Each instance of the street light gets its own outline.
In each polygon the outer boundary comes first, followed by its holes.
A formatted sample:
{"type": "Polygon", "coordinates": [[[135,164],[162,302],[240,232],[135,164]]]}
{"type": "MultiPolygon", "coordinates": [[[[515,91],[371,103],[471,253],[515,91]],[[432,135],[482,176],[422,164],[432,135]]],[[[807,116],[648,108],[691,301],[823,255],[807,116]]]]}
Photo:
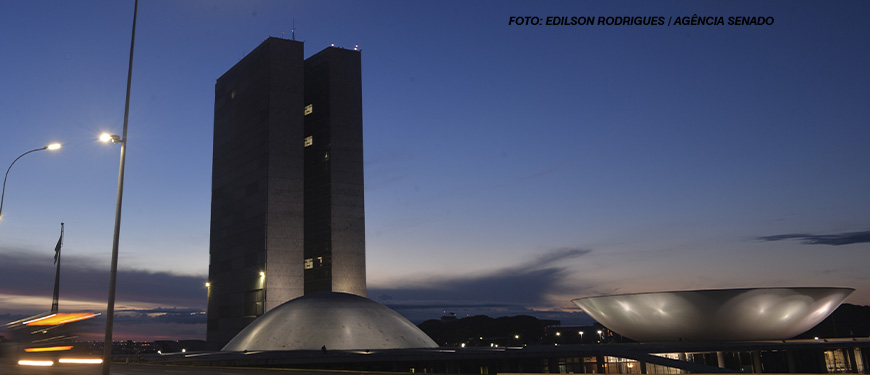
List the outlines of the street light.
{"type": "Polygon", "coordinates": [[[121,143],[121,137],[117,135],[111,135],[107,133],[103,133],[99,136],[99,140],[105,143],[110,141],[113,143],[121,143]]]}
{"type": "Polygon", "coordinates": [[[106,142],[121,143],[117,198],[113,238],[113,243],[107,308],[103,358],[102,375],[110,375],[110,367],[112,351],[112,336],[116,286],[118,254],[119,237],[123,190],[126,151],[128,135],[127,136],[131,86],[136,24],[138,8],[138,0],[135,0],[131,37],[131,43],[128,67],[128,74],[126,86],[126,94],[122,136],[101,135],[100,139],[106,142]]]}
{"type": "Polygon", "coordinates": [[[57,150],[61,148],[61,143],[54,143],[43,147],[30,150],[22,154],[15,159],[10,165],[7,169],[3,182],[2,193],[0,193],[0,219],[2,219],[2,213],[3,201],[5,197],[5,191],[6,181],[8,177],[8,174],[14,164],[22,157],[26,155],[37,151],[48,150],[57,150]]]}
{"type": "MultiPolygon", "coordinates": [[[[107,305],[105,338],[104,343],[103,374],[108,375],[111,359],[113,322],[116,288],[119,236],[123,189],[124,173],[126,149],[126,136],[123,138],[117,135],[111,135],[104,133],[98,138],[103,142],[121,143],[121,152],[118,182],[118,187],[114,228],[108,299],[107,305]]],[[[127,117],[125,112],[124,134],[126,134],[127,117]]]]}

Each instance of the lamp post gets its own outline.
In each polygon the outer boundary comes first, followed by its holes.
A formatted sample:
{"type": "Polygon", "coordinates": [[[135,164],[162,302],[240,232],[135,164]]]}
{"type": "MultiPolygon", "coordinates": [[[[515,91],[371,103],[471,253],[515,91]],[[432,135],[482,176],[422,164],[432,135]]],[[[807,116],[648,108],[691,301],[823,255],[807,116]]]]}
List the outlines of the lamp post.
{"type": "Polygon", "coordinates": [[[5,196],[5,187],[9,172],[14,164],[21,158],[26,155],[35,152],[45,150],[56,150],[61,148],[61,143],[54,143],[43,147],[30,150],[22,154],[15,159],[10,165],[7,169],[3,182],[2,193],[0,193],[0,219],[2,219],[2,211],[3,203],[5,196]]]}
{"type": "MultiPolygon", "coordinates": [[[[126,146],[126,135],[122,138],[117,135],[111,135],[103,133],[99,139],[104,142],[121,143],[121,152],[118,182],[118,190],[116,204],[116,210],[114,226],[112,252],[106,319],[106,326],[104,344],[103,374],[108,375],[111,361],[113,321],[116,290],[117,269],[119,238],[120,222],[123,192],[123,188],[126,146]]],[[[124,133],[126,134],[127,117],[125,113],[124,133]]]]}
{"type": "Polygon", "coordinates": [[[129,59],[124,118],[122,136],[104,134],[99,137],[104,142],[110,141],[121,144],[117,199],[116,204],[111,265],[109,287],[109,292],[107,304],[106,324],[102,373],[104,375],[110,375],[110,368],[112,349],[112,339],[113,321],[116,287],[118,252],[120,224],[122,203],[125,162],[129,111],[135,34],[138,5],[138,0],[135,0],[131,39],[131,45],[129,59]]]}

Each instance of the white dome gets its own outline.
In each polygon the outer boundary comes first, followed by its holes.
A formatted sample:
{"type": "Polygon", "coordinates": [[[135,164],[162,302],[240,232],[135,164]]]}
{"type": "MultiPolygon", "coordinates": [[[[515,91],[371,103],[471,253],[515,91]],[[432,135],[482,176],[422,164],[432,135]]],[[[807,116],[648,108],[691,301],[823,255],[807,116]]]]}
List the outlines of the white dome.
{"type": "Polygon", "coordinates": [[[692,341],[729,341],[787,339],[803,333],[818,324],[836,309],[854,289],[848,288],[759,288],[679,291],[643,293],[580,298],[571,300],[594,319],[613,331],[637,341],[651,342],[687,340],[692,341]]]}
{"type": "Polygon", "coordinates": [[[263,350],[319,350],[324,346],[330,350],[346,350],[428,348],[438,347],[436,343],[417,327],[396,312],[372,300],[352,294],[333,292],[325,292],[303,296],[287,302],[271,310],[254,321],[233,338],[222,350],[226,351],[263,350]]]}

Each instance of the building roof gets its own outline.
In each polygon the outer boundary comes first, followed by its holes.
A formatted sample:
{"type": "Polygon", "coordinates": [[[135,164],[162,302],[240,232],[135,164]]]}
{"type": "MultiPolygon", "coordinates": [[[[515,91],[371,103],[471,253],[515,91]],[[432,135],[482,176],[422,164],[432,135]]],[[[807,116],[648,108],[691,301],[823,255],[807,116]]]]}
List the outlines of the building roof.
{"type": "Polygon", "coordinates": [[[412,323],[391,309],[367,298],[351,294],[334,292],[323,292],[303,296],[285,303],[268,312],[249,325],[236,336],[224,347],[222,351],[287,350],[320,350],[324,347],[328,350],[360,350],[424,348],[436,348],[437,344],[412,323]]]}
{"type": "Polygon", "coordinates": [[[658,292],[589,297],[574,299],[575,303],[594,319],[613,331],[637,341],[650,342],[685,341],[736,341],[786,339],[796,336],[810,329],[822,321],[838,307],[854,289],[850,288],[802,287],[798,288],[759,288],[700,290],[658,292]]]}

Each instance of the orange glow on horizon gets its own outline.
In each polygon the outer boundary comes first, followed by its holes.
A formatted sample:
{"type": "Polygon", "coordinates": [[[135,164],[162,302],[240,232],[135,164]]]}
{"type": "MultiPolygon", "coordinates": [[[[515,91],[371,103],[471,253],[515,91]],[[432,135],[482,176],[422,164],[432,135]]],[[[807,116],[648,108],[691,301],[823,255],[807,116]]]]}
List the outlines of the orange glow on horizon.
{"type": "Polygon", "coordinates": [[[89,319],[99,315],[99,313],[59,313],[51,315],[45,317],[29,321],[24,323],[25,325],[34,326],[47,326],[58,325],[78,321],[89,319]]]}
{"type": "Polygon", "coordinates": [[[35,352],[44,352],[61,351],[65,351],[70,350],[74,347],[72,346],[55,346],[51,347],[46,347],[30,348],[26,348],[25,351],[30,353],[35,352]]]}

